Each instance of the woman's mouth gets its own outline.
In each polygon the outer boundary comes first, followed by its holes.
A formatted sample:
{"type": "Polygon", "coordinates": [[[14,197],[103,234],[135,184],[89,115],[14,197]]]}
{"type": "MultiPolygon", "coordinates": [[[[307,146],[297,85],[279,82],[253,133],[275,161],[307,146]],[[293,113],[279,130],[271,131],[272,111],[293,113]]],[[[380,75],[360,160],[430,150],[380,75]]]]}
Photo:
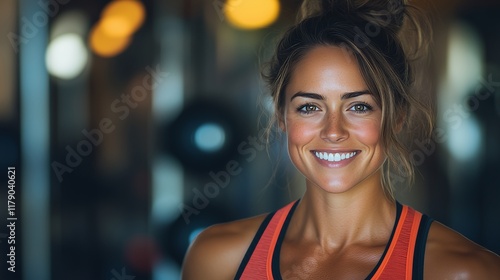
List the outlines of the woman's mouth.
{"type": "Polygon", "coordinates": [[[358,153],[357,151],[351,152],[342,153],[336,152],[337,153],[320,152],[316,151],[312,153],[317,157],[317,158],[331,162],[339,162],[353,157],[358,153]]]}

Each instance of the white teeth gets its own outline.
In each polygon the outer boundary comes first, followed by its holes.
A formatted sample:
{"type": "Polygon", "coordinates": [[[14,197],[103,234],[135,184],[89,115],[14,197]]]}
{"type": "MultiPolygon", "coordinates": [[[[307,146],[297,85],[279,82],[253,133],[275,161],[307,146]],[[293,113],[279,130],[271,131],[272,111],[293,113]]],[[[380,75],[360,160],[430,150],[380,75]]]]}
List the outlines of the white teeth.
{"type": "Polygon", "coordinates": [[[348,159],[354,156],[358,152],[344,153],[335,153],[319,152],[315,152],[316,157],[320,158],[320,159],[329,161],[334,162],[338,162],[342,160],[348,159]]]}

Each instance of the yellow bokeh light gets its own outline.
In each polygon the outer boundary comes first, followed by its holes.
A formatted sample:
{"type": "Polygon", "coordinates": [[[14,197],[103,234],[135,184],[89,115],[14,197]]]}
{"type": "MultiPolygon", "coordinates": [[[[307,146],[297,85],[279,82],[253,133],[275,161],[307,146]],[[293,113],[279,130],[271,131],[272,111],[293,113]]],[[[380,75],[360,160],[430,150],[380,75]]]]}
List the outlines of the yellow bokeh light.
{"type": "Polygon", "coordinates": [[[126,37],[131,35],[141,26],[144,21],[145,15],[145,8],[141,2],[133,0],[122,0],[118,1],[114,1],[109,3],[102,12],[100,25],[102,25],[102,31],[106,32],[109,36],[116,37],[126,37]]]}
{"type": "Polygon", "coordinates": [[[100,22],[98,23],[101,25],[102,31],[106,33],[111,37],[126,37],[130,36],[133,32],[133,30],[131,24],[127,20],[122,17],[118,16],[111,16],[103,18],[102,18],[100,22]]]}
{"type": "Polygon", "coordinates": [[[130,41],[130,37],[117,37],[109,36],[109,34],[103,30],[102,25],[96,25],[91,31],[89,41],[90,46],[93,52],[103,57],[111,57],[116,55],[120,53],[129,45],[130,41]]]}
{"type": "Polygon", "coordinates": [[[259,29],[270,25],[278,18],[280,10],[280,5],[279,0],[227,0],[227,1],[224,7],[224,12],[228,21],[236,27],[243,29],[259,29]]]}

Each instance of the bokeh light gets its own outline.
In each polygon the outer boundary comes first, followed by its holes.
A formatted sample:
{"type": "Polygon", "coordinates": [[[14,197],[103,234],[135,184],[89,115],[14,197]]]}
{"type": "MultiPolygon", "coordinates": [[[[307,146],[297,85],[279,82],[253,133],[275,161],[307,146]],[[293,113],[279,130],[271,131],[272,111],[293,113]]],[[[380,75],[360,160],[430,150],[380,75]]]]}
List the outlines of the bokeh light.
{"type": "Polygon", "coordinates": [[[238,28],[245,29],[256,29],[263,28],[272,24],[278,18],[280,11],[280,4],[278,0],[228,0],[224,7],[224,11],[227,18],[228,22],[238,28]]]}
{"type": "Polygon", "coordinates": [[[221,125],[214,123],[205,123],[198,127],[195,132],[195,143],[200,150],[207,152],[213,152],[218,150],[222,148],[225,143],[225,133],[224,129],[221,125]]]}
{"type": "Polygon", "coordinates": [[[63,79],[72,79],[79,75],[84,69],[87,64],[88,58],[88,53],[84,41],[79,35],[72,33],[68,33],[59,36],[50,42],[47,49],[45,58],[48,72],[54,76],[63,79]]]}
{"type": "Polygon", "coordinates": [[[475,117],[469,116],[463,120],[463,124],[459,127],[455,129],[450,129],[449,134],[448,148],[451,155],[454,159],[459,161],[466,162],[478,157],[480,153],[482,145],[483,139],[483,134],[481,130],[480,124],[475,117]]]}
{"type": "Polygon", "coordinates": [[[120,53],[129,45],[130,41],[130,37],[114,37],[110,36],[103,30],[102,25],[96,25],[91,31],[89,41],[92,51],[98,55],[105,57],[111,57],[116,55],[120,53]]]}
{"type": "Polygon", "coordinates": [[[117,55],[127,48],[130,43],[133,33],[143,24],[145,17],[145,10],[144,6],[140,1],[130,0],[121,0],[119,1],[112,1],[105,7],[101,15],[101,19],[92,29],[89,40],[90,47],[94,53],[103,57],[111,57],[117,55]]]}
{"type": "Polygon", "coordinates": [[[103,31],[107,33],[111,37],[125,37],[130,36],[141,26],[144,21],[145,15],[145,10],[143,5],[140,1],[126,0],[122,0],[120,1],[116,1],[110,2],[102,12],[100,25],[103,31]]]}

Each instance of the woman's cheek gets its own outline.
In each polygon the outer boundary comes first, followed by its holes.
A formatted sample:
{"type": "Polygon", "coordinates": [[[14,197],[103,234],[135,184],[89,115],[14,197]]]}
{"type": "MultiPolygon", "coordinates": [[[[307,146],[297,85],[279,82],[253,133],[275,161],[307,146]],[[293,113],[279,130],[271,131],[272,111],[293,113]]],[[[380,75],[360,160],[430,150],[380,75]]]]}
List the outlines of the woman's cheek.
{"type": "Polygon", "coordinates": [[[312,137],[316,134],[314,124],[313,124],[309,122],[304,122],[296,121],[297,120],[290,122],[287,128],[288,138],[290,143],[305,143],[309,142],[311,137],[312,137]]]}
{"type": "Polygon", "coordinates": [[[362,122],[357,124],[355,128],[350,131],[354,132],[357,136],[356,138],[363,142],[366,145],[374,145],[379,144],[381,132],[380,131],[380,124],[379,122],[369,121],[365,121],[367,122],[362,122]]]}

